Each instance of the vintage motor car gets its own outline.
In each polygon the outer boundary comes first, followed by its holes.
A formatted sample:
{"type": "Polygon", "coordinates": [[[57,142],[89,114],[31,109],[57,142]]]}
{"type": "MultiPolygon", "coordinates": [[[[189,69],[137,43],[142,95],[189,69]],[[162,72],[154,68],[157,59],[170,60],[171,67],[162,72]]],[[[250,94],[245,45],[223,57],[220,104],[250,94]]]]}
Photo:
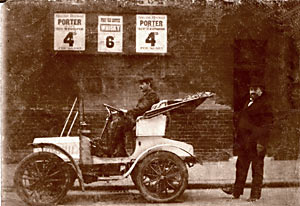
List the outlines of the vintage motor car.
{"type": "MultiPolygon", "coordinates": [[[[131,176],[132,181],[141,194],[147,201],[160,203],[172,201],[181,195],[185,190],[188,184],[188,173],[187,166],[191,167],[198,161],[194,155],[193,146],[183,142],[165,138],[167,124],[167,120],[172,112],[181,112],[185,113],[191,111],[214,94],[210,92],[200,92],[182,99],[172,100],[163,100],[152,106],[152,108],[141,116],[137,118],[135,132],[135,145],[132,153],[126,157],[101,156],[92,154],[92,150],[96,150],[99,143],[99,138],[90,137],[90,130],[87,129],[84,123],[81,123],[78,136],[69,136],[70,132],[77,117],[78,112],[76,113],[67,135],[63,136],[65,128],[76,103],[75,101],[70,112],[60,137],[45,137],[35,138],[32,144],[33,152],[24,158],[18,165],[15,172],[14,181],[17,194],[23,201],[30,205],[39,206],[43,206],[57,204],[64,198],[68,191],[74,184],[77,179],[79,186],[83,192],[87,184],[99,181],[117,181],[131,176]]],[[[108,113],[105,125],[102,131],[100,139],[105,136],[109,128],[108,126],[111,121],[113,116],[123,112],[122,110],[106,104],[104,105],[108,113]]]]}

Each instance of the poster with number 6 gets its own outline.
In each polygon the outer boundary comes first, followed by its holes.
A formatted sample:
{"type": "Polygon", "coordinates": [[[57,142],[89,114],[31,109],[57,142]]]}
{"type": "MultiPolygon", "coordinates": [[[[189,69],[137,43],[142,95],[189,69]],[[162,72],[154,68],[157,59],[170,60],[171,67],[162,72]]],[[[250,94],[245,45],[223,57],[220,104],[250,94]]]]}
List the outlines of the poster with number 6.
{"type": "Polygon", "coordinates": [[[121,16],[99,16],[98,19],[98,52],[122,52],[123,32],[123,17],[121,16]]]}
{"type": "Polygon", "coordinates": [[[54,16],[54,50],[63,51],[63,50],[78,51],[84,51],[85,49],[85,29],[86,18],[85,14],[79,13],[55,13],[54,16]]]}
{"type": "Polygon", "coordinates": [[[139,53],[167,53],[167,15],[137,15],[136,18],[136,52],[139,53]]]}

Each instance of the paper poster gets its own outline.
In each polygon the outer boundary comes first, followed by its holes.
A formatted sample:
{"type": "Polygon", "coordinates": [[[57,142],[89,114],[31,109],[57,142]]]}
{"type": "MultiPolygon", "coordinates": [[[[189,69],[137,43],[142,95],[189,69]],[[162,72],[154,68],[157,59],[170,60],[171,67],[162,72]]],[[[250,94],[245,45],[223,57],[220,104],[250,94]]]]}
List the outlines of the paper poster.
{"type": "Polygon", "coordinates": [[[59,51],[63,50],[84,51],[85,49],[85,33],[86,27],[85,29],[86,18],[85,14],[79,13],[55,13],[54,16],[54,50],[58,50],[59,51]]]}
{"type": "Polygon", "coordinates": [[[167,53],[167,15],[137,15],[136,18],[136,52],[141,53],[167,53]]]}
{"type": "Polygon", "coordinates": [[[121,16],[99,16],[98,19],[98,52],[122,52],[123,46],[123,17],[121,16]]]}

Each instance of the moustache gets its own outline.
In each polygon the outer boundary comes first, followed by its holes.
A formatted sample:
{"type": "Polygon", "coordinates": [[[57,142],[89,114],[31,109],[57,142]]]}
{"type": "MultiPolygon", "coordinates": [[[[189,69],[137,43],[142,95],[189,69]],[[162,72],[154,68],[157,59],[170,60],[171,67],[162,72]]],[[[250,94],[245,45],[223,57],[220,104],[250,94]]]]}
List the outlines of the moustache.
{"type": "Polygon", "coordinates": [[[250,93],[250,97],[252,98],[256,98],[258,95],[259,94],[254,93],[250,93]]]}

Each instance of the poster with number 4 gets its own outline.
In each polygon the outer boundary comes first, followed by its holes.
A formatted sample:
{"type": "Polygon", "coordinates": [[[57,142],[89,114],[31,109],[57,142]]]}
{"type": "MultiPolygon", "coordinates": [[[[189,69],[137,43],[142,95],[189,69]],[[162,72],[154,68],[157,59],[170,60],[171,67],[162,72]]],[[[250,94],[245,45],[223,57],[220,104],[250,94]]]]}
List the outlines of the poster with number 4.
{"type": "Polygon", "coordinates": [[[54,50],[63,51],[63,50],[76,51],[84,51],[85,49],[85,23],[86,18],[85,14],[79,13],[55,13],[54,16],[54,50]]]}
{"type": "Polygon", "coordinates": [[[122,52],[122,46],[123,36],[122,38],[123,32],[123,17],[121,16],[99,16],[98,19],[98,52],[122,52]]]}
{"type": "Polygon", "coordinates": [[[167,53],[167,15],[137,15],[136,18],[136,52],[139,53],[167,53]]]}

